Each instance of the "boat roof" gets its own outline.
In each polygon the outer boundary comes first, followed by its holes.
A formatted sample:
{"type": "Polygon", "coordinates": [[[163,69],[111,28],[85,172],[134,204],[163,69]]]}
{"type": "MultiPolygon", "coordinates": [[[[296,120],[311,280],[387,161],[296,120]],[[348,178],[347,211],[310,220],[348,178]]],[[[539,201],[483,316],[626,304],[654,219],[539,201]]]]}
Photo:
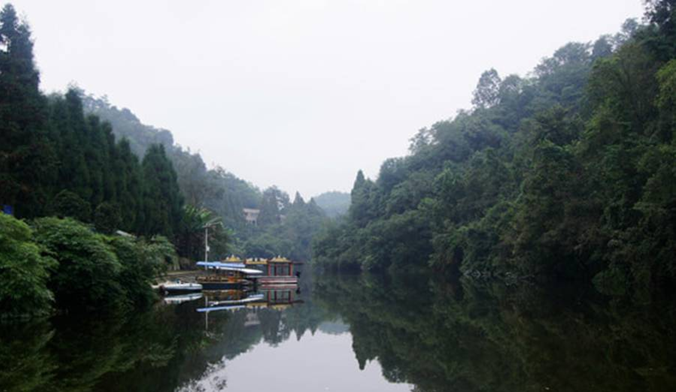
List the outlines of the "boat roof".
{"type": "Polygon", "coordinates": [[[262,274],[262,271],[256,269],[252,269],[244,268],[243,264],[226,263],[218,262],[205,262],[201,261],[196,263],[198,267],[199,266],[216,269],[230,271],[236,271],[241,272],[247,274],[255,275],[262,274]]]}
{"type": "Polygon", "coordinates": [[[198,261],[197,264],[198,266],[217,267],[222,267],[241,268],[245,268],[245,264],[240,262],[238,263],[223,262],[217,261],[209,262],[211,261],[198,261]]]}
{"type": "Polygon", "coordinates": [[[270,259],[269,262],[278,263],[290,263],[294,262],[290,260],[285,257],[277,256],[277,257],[270,259]]]}

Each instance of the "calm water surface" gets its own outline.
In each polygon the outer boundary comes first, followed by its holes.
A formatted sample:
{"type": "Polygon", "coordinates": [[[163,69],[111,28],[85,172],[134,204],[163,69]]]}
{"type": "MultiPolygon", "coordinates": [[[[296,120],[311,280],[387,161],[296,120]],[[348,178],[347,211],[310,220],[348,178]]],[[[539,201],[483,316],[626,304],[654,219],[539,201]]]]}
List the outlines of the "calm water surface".
{"type": "Polygon", "coordinates": [[[298,292],[294,289],[252,292],[226,292],[160,304],[152,310],[126,316],[56,318],[37,322],[0,326],[0,391],[13,391],[319,391],[676,391],[676,313],[672,305],[642,305],[609,301],[583,289],[546,289],[527,284],[514,284],[466,279],[450,283],[411,275],[392,278],[369,276],[324,276],[305,281],[298,292]]]}

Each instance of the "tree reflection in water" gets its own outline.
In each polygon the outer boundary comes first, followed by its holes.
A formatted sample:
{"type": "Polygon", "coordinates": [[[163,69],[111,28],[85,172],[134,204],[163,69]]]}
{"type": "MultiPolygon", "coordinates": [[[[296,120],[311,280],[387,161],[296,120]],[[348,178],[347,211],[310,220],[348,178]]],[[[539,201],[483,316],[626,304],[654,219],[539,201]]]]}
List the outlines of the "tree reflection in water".
{"type": "Polygon", "coordinates": [[[268,308],[245,308],[233,311],[211,312],[207,318],[195,310],[203,304],[199,300],[170,306],[159,305],[151,311],[140,314],[97,316],[77,318],[63,317],[26,324],[0,325],[0,391],[177,391],[223,391],[228,385],[222,372],[227,362],[261,342],[276,345],[295,335],[298,340],[308,331],[314,333],[327,316],[308,299],[302,306],[286,306],[277,302],[268,308]]]}
{"type": "Polygon", "coordinates": [[[676,313],[672,304],[655,304],[649,307],[640,307],[618,302],[609,303],[577,287],[559,288],[544,288],[525,283],[509,286],[499,282],[480,282],[464,279],[453,284],[437,282],[419,276],[381,277],[367,275],[356,278],[327,278],[316,281],[315,296],[325,307],[339,314],[350,324],[355,354],[361,368],[370,360],[379,360],[388,381],[414,383],[419,391],[544,391],[548,390],[581,391],[676,391],[676,313]]]}
{"type": "MultiPolygon", "coordinates": [[[[291,338],[299,340],[307,333],[314,334],[320,327],[334,333],[345,333],[343,321],[349,325],[355,357],[354,370],[363,369],[368,361],[378,360],[388,381],[414,384],[416,391],[632,391],[676,391],[676,312],[671,304],[640,306],[606,300],[577,287],[544,288],[524,283],[509,286],[497,281],[482,282],[465,279],[449,283],[413,274],[386,277],[372,275],[315,277],[312,292],[304,290],[302,302],[290,307],[280,303],[209,313],[207,329],[206,315],[195,310],[205,304],[201,300],[170,306],[158,306],[150,312],[128,315],[91,316],[84,318],[62,317],[30,323],[0,325],[0,391],[219,391],[228,389],[224,371],[228,362],[262,342],[274,347],[291,338]]],[[[299,369],[298,377],[313,377],[299,369]]]]}

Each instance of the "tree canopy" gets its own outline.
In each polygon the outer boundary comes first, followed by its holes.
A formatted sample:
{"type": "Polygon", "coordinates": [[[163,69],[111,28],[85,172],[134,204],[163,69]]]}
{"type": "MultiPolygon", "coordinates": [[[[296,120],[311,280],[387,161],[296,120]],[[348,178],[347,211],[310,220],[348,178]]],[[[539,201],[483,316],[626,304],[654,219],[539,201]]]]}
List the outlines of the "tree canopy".
{"type": "Polygon", "coordinates": [[[649,300],[650,296],[667,288],[676,276],[673,254],[676,250],[676,206],[674,138],[675,53],[671,52],[674,11],[673,1],[648,1],[648,26],[626,21],[622,33],[602,37],[595,43],[569,43],[543,60],[528,78],[511,75],[501,79],[495,70],[485,71],[478,84],[471,111],[460,111],[455,117],[422,130],[412,139],[411,154],[384,162],[376,180],[369,179],[358,173],[352,192],[352,203],[345,221],[329,226],[314,244],[315,259],[320,265],[369,269],[433,268],[438,271],[513,271],[527,277],[593,280],[601,291],[611,294],[631,294],[638,300],[649,300]]]}

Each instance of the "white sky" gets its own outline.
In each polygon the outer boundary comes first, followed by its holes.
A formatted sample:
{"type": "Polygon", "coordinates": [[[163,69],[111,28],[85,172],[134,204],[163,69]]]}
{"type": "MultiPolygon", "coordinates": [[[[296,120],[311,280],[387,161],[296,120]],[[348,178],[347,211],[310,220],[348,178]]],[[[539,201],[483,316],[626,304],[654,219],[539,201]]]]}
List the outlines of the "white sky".
{"type": "Polygon", "coordinates": [[[306,198],[330,190],[349,191],[359,168],[373,178],[385,158],[407,154],[408,140],[420,128],[452,116],[458,109],[470,107],[471,94],[482,71],[494,67],[504,76],[510,73],[524,74],[559,47],[570,41],[592,41],[602,34],[617,32],[625,18],[642,16],[642,0],[476,0],[472,1],[400,0],[134,0],[99,1],[95,0],[16,0],[12,3],[31,23],[44,91],[64,90],[71,81],[94,95],[108,95],[111,104],[130,108],[144,123],[171,130],[178,143],[200,153],[208,164],[217,164],[262,188],[276,184],[292,195],[298,189],[306,198]]]}

